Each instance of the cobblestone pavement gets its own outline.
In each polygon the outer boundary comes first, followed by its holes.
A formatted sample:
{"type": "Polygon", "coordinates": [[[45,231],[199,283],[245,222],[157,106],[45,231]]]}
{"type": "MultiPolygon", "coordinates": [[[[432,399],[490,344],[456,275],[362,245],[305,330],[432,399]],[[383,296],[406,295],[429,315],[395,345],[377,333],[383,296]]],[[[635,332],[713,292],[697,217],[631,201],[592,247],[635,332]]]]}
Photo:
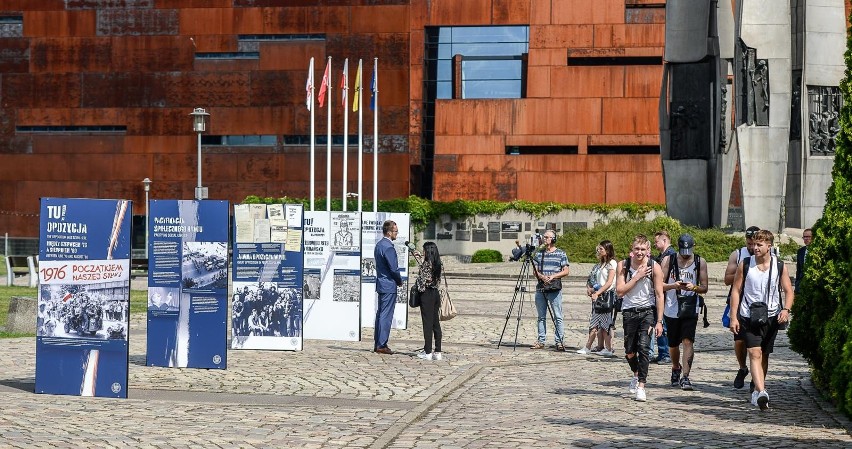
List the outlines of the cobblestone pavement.
{"type": "MultiPolygon", "coordinates": [[[[373,331],[364,328],[361,342],[307,341],[303,352],[229,351],[228,370],[165,369],[145,366],[145,317],[132,318],[129,399],[123,400],[33,394],[35,349],[34,339],[0,339],[0,392],[4,398],[0,418],[0,447],[224,447],[378,447],[402,448],[555,447],[852,447],[851,423],[820,398],[810,383],[807,364],[787,347],[786,335],[781,335],[771,360],[768,382],[772,409],[764,414],[748,403],[747,392],[730,387],[735,368],[730,335],[718,323],[727,292],[720,279],[725,264],[711,264],[710,327],[698,330],[693,378],[697,391],[687,392],[668,386],[670,366],[650,366],[647,403],[635,402],[627,391],[629,372],[623,357],[582,356],[573,351],[529,350],[535,338],[535,312],[532,295],[514,295],[519,264],[469,265],[447,263],[450,287],[461,316],[444,324],[444,360],[427,362],[414,357],[423,343],[418,310],[411,311],[409,330],[391,332],[391,346],[398,354],[384,357],[370,352],[373,331]],[[518,329],[518,347],[514,347],[516,325],[518,329]],[[496,348],[505,325],[502,346],[496,348]]],[[[575,264],[565,290],[566,344],[575,349],[584,343],[590,306],[582,288],[589,265],[575,264]]],[[[619,322],[614,347],[621,345],[619,322]]],[[[552,342],[552,326],[548,322],[548,340],[552,342]]]]}

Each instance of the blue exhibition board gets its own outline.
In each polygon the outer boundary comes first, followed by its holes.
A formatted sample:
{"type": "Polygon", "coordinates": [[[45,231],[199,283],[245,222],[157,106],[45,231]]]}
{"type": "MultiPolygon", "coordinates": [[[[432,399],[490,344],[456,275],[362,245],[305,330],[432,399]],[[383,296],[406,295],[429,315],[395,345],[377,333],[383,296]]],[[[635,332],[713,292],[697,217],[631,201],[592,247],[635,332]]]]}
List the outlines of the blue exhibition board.
{"type": "Polygon", "coordinates": [[[234,206],[233,278],[232,329],[231,349],[301,350],[303,339],[303,243],[304,236],[303,206],[299,204],[243,204],[234,206]]]}
{"type": "Polygon", "coordinates": [[[132,203],[124,200],[41,198],[40,212],[39,273],[35,389],[37,393],[126,398],[128,377],[128,347],[131,229],[132,203]]]}
{"type": "Polygon", "coordinates": [[[149,235],[148,252],[149,258],[147,340],[147,366],[225,369],[227,364],[227,319],[229,202],[225,201],[167,200],[152,200],[150,204],[148,223],[149,235]]]}

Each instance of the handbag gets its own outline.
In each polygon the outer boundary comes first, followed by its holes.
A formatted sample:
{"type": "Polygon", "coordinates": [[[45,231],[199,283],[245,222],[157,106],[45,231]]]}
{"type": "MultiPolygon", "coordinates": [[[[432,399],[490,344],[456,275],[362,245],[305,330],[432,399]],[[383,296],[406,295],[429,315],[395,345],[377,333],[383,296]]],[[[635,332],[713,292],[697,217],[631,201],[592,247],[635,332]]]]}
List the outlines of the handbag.
{"type": "Polygon", "coordinates": [[[594,313],[609,313],[614,306],[615,300],[615,294],[614,290],[608,290],[602,294],[598,296],[593,303],[594,313]]]}
{"type": "Polygon", "coordinates": [[[420,293],[417,287],[416,282],[411,288],[409,293],[408,302],[409,307],[414,308],[420,307],[421,301],[420,293]]]}
{"type": "Polygon", "coordinates": [[[443,275],[445,288],[439,290],[440,299],[439,316],[439,321],[447,321],[457,316],[457,311],[449,295],[448,286],[445,275],[444,277],[443,275]]]}
{"type": "Polygon", "coordinates": [[[721,319],[722,324],[724,327],[729,328],[730,326],[730,304],[727,304],[723,312],[721,319]]]}
{"type": "Polygon", "coordinates": [[[749,305],[750,316],[749,319],[752,326],[763,326],[769,323],[768,307],[766,303],[762,302],[754,302],[749,305]]]}

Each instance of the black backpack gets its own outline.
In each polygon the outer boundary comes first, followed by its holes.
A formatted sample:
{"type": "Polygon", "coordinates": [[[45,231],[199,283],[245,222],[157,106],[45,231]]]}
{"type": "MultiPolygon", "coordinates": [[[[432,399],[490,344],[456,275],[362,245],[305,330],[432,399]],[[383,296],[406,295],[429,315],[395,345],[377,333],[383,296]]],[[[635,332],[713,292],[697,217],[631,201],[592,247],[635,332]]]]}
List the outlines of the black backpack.
{"type": "MultiPolygon", "coordinates": [[[[665,277],[666,282],[668,280],[674,270],[675,279],[680,282],[680,276],[677,264],[677,254],[671,254],[669,257],[669,270],[665,277]]],[[[707,307],[704,298],[696,293],[697,294],[700,308],[703,309],[703,327],[706,328],[710,326],[707,316],[707,307]]],[[[700,276],[700,267],[701,259],[699,255],[695,254],[695,268],[696,276],[700,276]]]]}

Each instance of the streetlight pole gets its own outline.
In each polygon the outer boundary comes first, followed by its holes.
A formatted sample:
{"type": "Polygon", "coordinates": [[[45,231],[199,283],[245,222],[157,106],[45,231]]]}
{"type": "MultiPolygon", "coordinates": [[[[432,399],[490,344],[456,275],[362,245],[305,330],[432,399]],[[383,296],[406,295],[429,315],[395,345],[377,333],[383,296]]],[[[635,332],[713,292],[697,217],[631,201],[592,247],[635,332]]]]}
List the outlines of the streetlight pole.
{"type": "Polygon", "coordinates": [[[149,198],[150,186],[152,182],[149,178],[145,177],[142,182],[144,187],[145,197],[145,252],[144,250],[145,259],[147,260],[149,256],[148,243],[149,245],[149,226],[148,222],[149,216],[149,198]]]}
{"type": "Polygon", "coordinates": [[[193,112],[190,114],[193,118],[193,131],[197,133],[197,185],[195,191],[195,196],[196,200],[202,200],[207,198],[208,194],[207,188],[202,187],[202,164],[201,141],[201,134],[206,131],[207,124],[207,120],[210,115],[204,108],[195,108],[193,112]]]}

